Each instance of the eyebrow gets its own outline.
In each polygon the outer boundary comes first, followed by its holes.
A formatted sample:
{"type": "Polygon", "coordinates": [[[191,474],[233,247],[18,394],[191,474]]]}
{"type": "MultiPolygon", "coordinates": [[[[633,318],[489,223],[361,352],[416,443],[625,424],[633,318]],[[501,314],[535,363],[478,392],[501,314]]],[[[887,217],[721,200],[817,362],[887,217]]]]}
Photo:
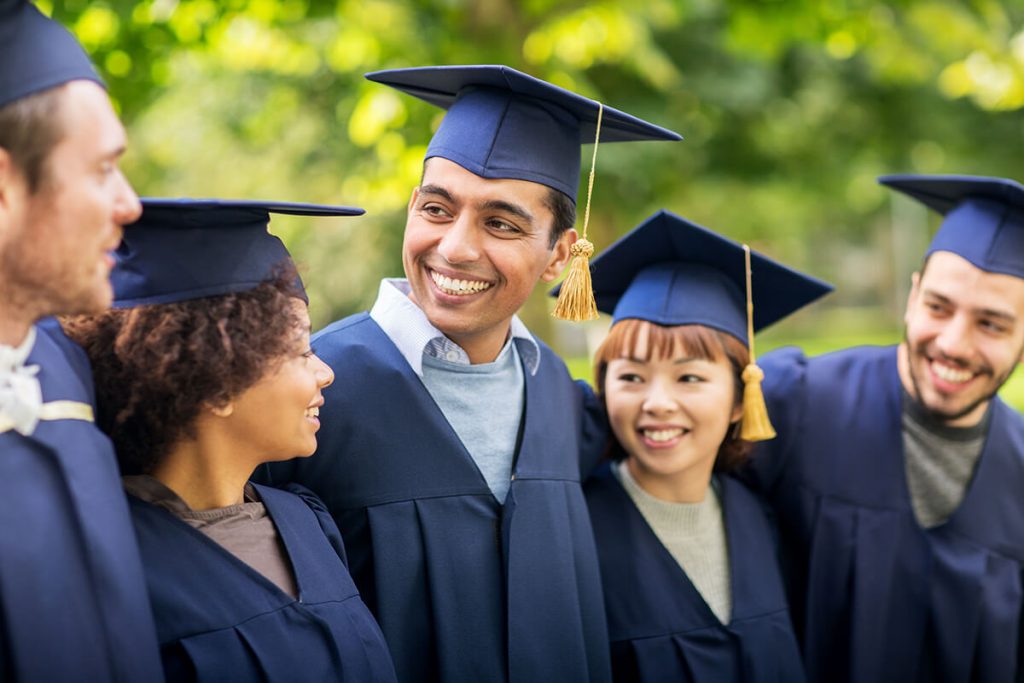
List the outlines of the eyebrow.
{"type": "Polygon", "coordinates": [[[116,146],[100,151],[96,156],[97,161],[104,161],[120,159],[125,154],[127,150],[126,144],[122,142],[116,146]]]}
{"type": "Polygon", "coordinates": [[[440,186],[434,185],[424,185],[420,187],[420,193],[421,195],[425,194],[438,196],[452,203],[458,203],[455,197],[446,189],[440,186]]]}
{"type": "Polygon", "coordinates": [[[523,207],[517,204],[502,200],[488,200],[481,204],[480,208],[484,210],[495,210],[504,212],[512,215],[518,217],[532,226],[534,222],[533,215],[523,207]]]}
{"type": "MultiPolygon", "coordinates": [[[[973,313],[1003,320],[1009,323],[1015,323],[1017,319],[1015,315],[1009,312],[990,308],[978,308],[972,310],[973,313]]],[[[932,290],[927,290],[923,293],[928,297],[937,300],[941,303],[948,305],[956,305],[949,297],[932,290]]]]}
{"type": "MultiPolygon", "coordinates": [[[[673,360],[673,364],[677,365],[697,361],[703,361],[708,359],[700,357],[694,356],[692,357],[685,357],[673,360]]],[[[651,361],[630,356],[621,358],[619,359],[639,364],[646,364],[651,361]]]]}

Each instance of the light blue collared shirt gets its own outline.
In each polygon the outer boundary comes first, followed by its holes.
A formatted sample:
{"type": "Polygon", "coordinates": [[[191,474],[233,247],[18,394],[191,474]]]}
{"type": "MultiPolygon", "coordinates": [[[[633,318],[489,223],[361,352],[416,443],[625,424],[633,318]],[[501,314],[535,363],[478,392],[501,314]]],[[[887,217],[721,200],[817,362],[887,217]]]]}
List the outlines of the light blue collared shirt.
{"type": "MultiPolygon", "coordinates": [[[[423,377],[422,360],[424,354],[442,360],[469,365],[471,361],[465,351],[430,323],[423,311],[408,296],[411,290],[407,280],[403,278],[388,278],[381,281],[378,297],[370,312],[370,316],[391,340],[418,376],[423,377]]],[[[532,376],[536,374],[540,360],[540,349],[538,343],[519,318],[514,315],[511,320],[509,338],[506,342],[506,347],[515,339],[522,339],[529,343],[519,345],[518,350],[526,367],[532,376]]]]}

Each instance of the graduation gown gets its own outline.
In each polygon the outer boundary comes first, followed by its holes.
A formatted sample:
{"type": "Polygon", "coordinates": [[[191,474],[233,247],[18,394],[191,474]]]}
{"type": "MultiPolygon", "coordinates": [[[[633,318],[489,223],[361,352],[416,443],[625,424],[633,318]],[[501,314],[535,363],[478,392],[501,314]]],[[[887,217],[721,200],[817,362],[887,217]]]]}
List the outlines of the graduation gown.
{"type": "Polygon", "coordinates": [[[131,510],[146,573],[146,579],[155,619],[167,681],[340,681],[362,683],[395,681],[394,672],[383,636],[358,593],[345,566],[342,541],[325,507],[307,492],[302,496],[257,485],[257,490],[285,546],[299,592],[298,601],[208,537],[160,507],[129,496],[131,510]]]}
{"type": "Polygon", "coordinates": [[[901,425],[901,397],[895,348],[856,348],[808,360],[796,349],[786,349],[762,357],[769,411],[780,438],[754,457],[753,481],[768,493],[778,513],[789,562],[794,623],[801,638],[809,678],[822,681],[926,681],[947,682],[1023,680],[1021,615],[1024,603],[1024,419],[999,399],[994,399],[988,435],[966,497],[947,522],[924,530],[914,517],[905,472],[901,425]]]}
{"type": "MultiPolygon", "coordinates": [[[[30,437],[11,431],[0,433],[0,679],[26,681],[158,681],[162,679],[154,625],[150,614],[138,551],[112,445],[92,422],[79,419],[42,420],[30,437]]],[[[71,401],[92,405],[94,401],[89,365],[84,352],[67,338],[52,319],[37,326],[37,339],[26,363],[38,365],[43,401],[71,401]]]]}
{"type": "Polygon", "coordinates": [[[729,476],[718,478],[729,556],[733,605],[730,623],[722,625],[675,559],[656,536],[607,463],[587,481],[584,489],[596,537],[608,619],[614,680],[683,683],[690,681],[800,683],[804,678],[800,654],[790,620],[784,589],[778,567],[774,536],[761,503],[743,484],[729,476]]]}
{"type": "Polygon", "coordinates": [[[610,678],[606,624],[592,531],[580,485],[580,454],[598,452],[605,432],[585,417],[579,386],[572,382],[562,362],[543,344],[536,376],[524,369],[526,398],[509,491],[504,506],[497,502],[473,460],[418,377],[377,323],[364,312],[333,324],[314,337],[313,349],[336,373],[336,381],[326,389],[317,454],[271,469],[275,481],[293,480],[314,490],[329,507],[347,543],[353,577],[385,633],[400,681],[602,681],[610,678]]]}

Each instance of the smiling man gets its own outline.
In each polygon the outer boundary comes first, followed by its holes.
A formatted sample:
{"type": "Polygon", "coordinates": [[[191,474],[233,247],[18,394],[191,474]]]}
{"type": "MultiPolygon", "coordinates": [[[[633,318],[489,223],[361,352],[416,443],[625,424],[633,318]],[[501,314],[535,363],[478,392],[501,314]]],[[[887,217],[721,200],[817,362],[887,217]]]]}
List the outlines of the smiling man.
{"type": "Polygon", "coordinates": [[[790,349],[762,357],[770,414],[780,437],[754,458],[754,479],[775,503],[789,553],[792,609],[811,681],[1009,681],[1022,679],[1024,589],[1024,419],[995,395],[1024,354],[1024,186],[1006,179],[951,176],[885,176],[879,181],[946,215],[919,272],[914,275],[905,315],[906,337],[898,347],[850,349],[810,360],[790,349]]]}
{"type": "Polygon", "coordinates": [[[123,226],[139,217],[139,201],[118,169],[126,137],[97,74],[74,37],[23,0],[0,0],[0,456],[0,676],[1,680],[52,681],[58,680],[145,681],[162,679],[158,650],[137,548],[111,444],[93,425],[93,385],[85,357],[48,315],[99,312],[111,303],[110,271],[123,226]]]}
{"type": "MultiPolygon", "coordinates": [[[[602,429],[587,411],[589,396],[571,380],[564,365],[515,315],[538,282],[551,282],[565,266],[576,235],[573,229],[581,143],[594,141],[599,104],[504,66],[467,66],[392,70],[367,76],[449,110],[428,148],[422,180],[410,198],[403,250],[405,280],[384,280],[373,310],[332,324],[313,339],[314,350],[336,371],[336,387],[326,391],[318,453],[275,479],[292,477],[318,491],[343,531],[356,583],[383,628],[401,681],[601,681],[610,678],[605,621],[593,537],[579,483],[579,454],[600,448],[602,429]]],[[[679,138],[675,134],[605,106],[600,141],[679,138]]]]}

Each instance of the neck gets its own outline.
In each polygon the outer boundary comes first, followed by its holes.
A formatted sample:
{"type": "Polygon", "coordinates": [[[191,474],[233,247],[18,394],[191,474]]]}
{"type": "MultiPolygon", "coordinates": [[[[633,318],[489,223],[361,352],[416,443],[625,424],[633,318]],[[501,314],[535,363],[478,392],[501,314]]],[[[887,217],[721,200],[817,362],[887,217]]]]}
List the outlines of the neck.
{"type": "Polygon", "coordinates": [[[473,335],[463,335],[447,334],[448,337],[467,353],[471,364],[480,364],[494,362],[504,346],[509,335],[510,325],[510,320],[501,329],[473,335]]]}
{"type": "Polygon", "coordinates": [[[699,503],[704,500],[710,481],[714,461],[712,457],[706,466],[702,463],[698,463],[682,472],[666,475],[652,471],[644,467],[637,458],[630,456],[627,461],[627,467],[631,476],[645,492],[662,501],[674,503],[699,503]]]}
{"type": "Polygon", "coordinates": [[[230,442],[219,434],[203,428],[201,417],[196,429],[197,438],[179,441],[151,474],[181,497],[191,509],[199,511],[221,508],[244,502],[244,487],[256,466],[234,448],[230,442]]]}
{"type": "Polygon", "coordinates": [[[0,285],[0,344],[15,347],[21,344],[25,339],[31,327],[41,316],[18,293],[0,285]]]}

